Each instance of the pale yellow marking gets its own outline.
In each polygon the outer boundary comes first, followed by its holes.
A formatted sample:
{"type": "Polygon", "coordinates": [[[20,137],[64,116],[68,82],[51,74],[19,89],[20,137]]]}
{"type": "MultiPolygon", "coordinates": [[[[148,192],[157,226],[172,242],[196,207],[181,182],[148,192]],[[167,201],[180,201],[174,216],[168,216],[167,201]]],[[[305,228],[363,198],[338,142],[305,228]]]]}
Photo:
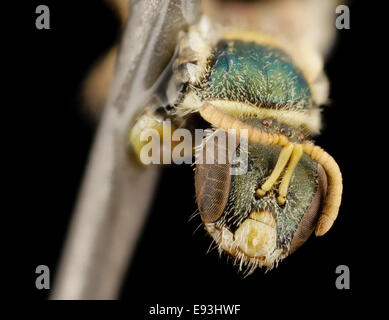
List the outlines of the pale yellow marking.
{"type": "Polygon", "coordinates": [[[274,228],[276,227],[276,222],[273,216],[270,212],[265,210],[260,210],[262,211],[255,211],[251,212],[249,218],[255,220],[259,222],[261,222],[274,228]]]}
{"type": "MultiPolygon", "coordinates": [[[[221,100],[212,100],[207,102],[220,109],[230,115],[240,119],[249,117],[264,118],[272,118],[289,125],[296,127],[304,125],[314,134],[319,133],[321,125],[320,120],[320,110],[315,108],[300,110],[278,109],[274,109],[262,108],[241,102],[221,100]]],[[[192,101],[184,101],[183,107],[187,109],[187,104],[192,106],[197,105],[192,101]]]]}
{"type": "MultiPolygon", "coordinates": [[[[129,144],[134,152],[137,160],[141,162],[140,159],[141,151],[144,146],[150,142],[148,141],[141,141],[140,139],[142,132],[146,132],[151,129],[156,130],[160,138],[160,143],[162,147],[164,144],[163,138],[164,136],[163,132],[167,129],[165,122],[160,121],[150,112],[146,111],[146,113],[140,116],[130,131],[129,136],[129,144]]],[[[180,142],[172,141],[172,135],[176,127],[171,123],[171,133],[170,137],[171,145],[171,150],[163,150],[163,152],[170,152],[180,142]]],[[[161,155],[162,158],[162,152],[161,155]]]]}
{"type": "Polygon", "coordinates": [[[239,227],[234,234],[234,244],[249,257],[266,257],[276,249],[276,229],[265,224],[251,219],[246,219],[239,227]]]}

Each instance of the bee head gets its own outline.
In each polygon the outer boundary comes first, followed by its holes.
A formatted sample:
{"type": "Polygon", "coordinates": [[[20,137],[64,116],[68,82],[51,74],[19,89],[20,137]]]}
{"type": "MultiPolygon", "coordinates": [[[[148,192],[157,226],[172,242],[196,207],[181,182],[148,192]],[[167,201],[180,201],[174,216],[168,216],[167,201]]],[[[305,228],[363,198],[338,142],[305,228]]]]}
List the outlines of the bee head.
{"type": "MultiPolygon", "coordinates": [[[[275,184],[263,197],[257,197],[256,191],[271,173],[276,163],[282,147],[265,145],[249,142],[246,151],[238,147],[234,152],[231,161],[223,164],[197,164],[195,176],[196,197],[200,215],[206,229],[218,245],[220,251],[224,251],[239,261],[241,266],[246,266],[248,271],[252,272],[257,266],[270,268],[302,245],[309,237],[315,228],[322,204],[326,194],[327,186],[327,176],[320,164],[314,161],[308,155],[303,155],[296,167],[289,186],[286,203],[281,206],[277,200],[279,183],[275,184]],[[231,175],[230,172],[241,152],[247,152],[247,172],[240,175],[231,175]]],[[[276,131],[282,130],[286,133],[290,130],[290,137],[297,137],[302,133],[272,119],[254,120],[256,126],[263,127],[276,131]]],[[[216,149],[226,149],[226,147],[215,144],[216,149]]]]}

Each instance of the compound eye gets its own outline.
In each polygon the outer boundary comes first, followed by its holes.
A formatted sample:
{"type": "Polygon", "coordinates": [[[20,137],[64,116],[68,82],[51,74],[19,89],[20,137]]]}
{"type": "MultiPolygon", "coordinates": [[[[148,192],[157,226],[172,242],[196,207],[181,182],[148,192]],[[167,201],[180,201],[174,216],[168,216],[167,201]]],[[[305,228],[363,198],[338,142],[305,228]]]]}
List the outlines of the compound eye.
{"type": "Polygon", "coordinates": [[[204,223],[212,223],[219,219],[224,211],[227,202],[230,189],[231,180],[230,169],[230,164],[199,164],[196,167],[195,178],[196,199],[200,215],[204,223]]]}
{"type": "MultiPolygon", "coordinates": [[[[197,163],[195,173],[195,181],[196,199],[200,215],[204,223],[212,223],[219,219],[223,213],[228,199],[231,182],[231,176],[230,171],[231,165],[228,156],[226,143],[218,143],[219,139],[217,136],[216,142],[211,139],[208,141],[202,150],[202,164],[197,163]],[[208,164],[209,157],[212,153],[208,151],[213,150],[212,164],[208,164]],[[211,148],[207,149],[211,143],[211,148]]],[[[218,136],[226,135],[225,131],[220,131],[218,136]]],[[[222,139],[223,142],[228,140],[222,139]]]]}
{"type": "Polygon", "coordinates": [[[291,253],[298,249],[301,245],[305,243],[314,230],[318,219],[320,215],[322,206],[326,195],[327,189],[327,176],[322,166],[318,163],[318,185],[317,190],[310,205],[306,211],[298,226],[294,235],[291,242],[290,253],[291,253]]]}

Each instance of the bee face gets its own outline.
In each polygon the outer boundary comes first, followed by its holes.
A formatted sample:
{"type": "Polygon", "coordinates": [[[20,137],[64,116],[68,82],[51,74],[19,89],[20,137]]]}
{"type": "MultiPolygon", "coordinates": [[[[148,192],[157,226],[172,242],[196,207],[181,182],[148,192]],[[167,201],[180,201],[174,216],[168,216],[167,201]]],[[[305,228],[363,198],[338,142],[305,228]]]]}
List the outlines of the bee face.
{"type": "Polygon", "coordinates": [[[247,266],[249,271],[253,271],[257,266],[264,266],[269,268],[295,250],[305,242],[311,234],[316,224],[320,207],[326,191],[326,176],[321,166],[305,155],[299,162],[295,170],[295,174],[289,187],[287,202],[281,206],[277,201],[277,184],[263,197],[257,197],[255,191],[269,175],[276,164],[281,148],[250,143],[248,147],[248,170],[246,174],[242,175],[229,176],[229,165],[211,165],[199,164],[196,168],[196,193],[200,214],[206,229],[218,245],[220,250],[228,253],[247,266]]]}

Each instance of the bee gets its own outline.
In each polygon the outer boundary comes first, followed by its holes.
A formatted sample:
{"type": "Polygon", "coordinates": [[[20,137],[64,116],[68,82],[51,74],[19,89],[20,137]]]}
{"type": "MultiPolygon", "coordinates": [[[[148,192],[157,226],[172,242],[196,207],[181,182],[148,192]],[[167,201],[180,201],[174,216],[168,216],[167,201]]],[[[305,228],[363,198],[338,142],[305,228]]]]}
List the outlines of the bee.
{"type": "Polygon", "coordinates": [[[198,211],[205,229],[216,243],[220,253],[224,252],[233,257],[240,268],[251,274],[257,267],[273,268],[280,261],[295,251],[315,232],[315,236],[322,236],[331,228],[338,214],[342,192],[342,176],[338,165],[330,155],[312,141],[312,137],[320,133],[320,106],[327,101],[328,83],[320,63],[315,63],[316,56],[279,39],[272,34],[239,28],[227,28],[216,24],[204,16],[197,25],[191,26],[186,33],[181,33],[176,53],[168,69],[168,80],[162,90],[166,97],[166,104],[150,103],[138,117],[136,122],[130,129],[130,149],[138,158],[146,142],[141,140],[141,134],[151,128],[163,133],[166,120],[170,120],[173,128],[187,128],[193,131],[197,128],[208,128],[214,133],[235,130],[238,136],[245,129],[247,144],[247,172],[239,175],[231,175],[230,171],[241,151],[234,148],[229,159],[224,163],[209,164],[197,160],[203,156],[209,140],[205,138],[197,149],[197,157],[195,171],[195,186],[198,211]]]}
{"type": "Polygon", "coordinates": [[[131,260],[157,181],[158,166],[138,166],[140,161],[149,142],[143,139],[149,130],[155,133],[161,162],[169,163],[180,142],[173,138],[179,129],[189,130],[189,147],[195,149],[195,189],[198,211],[202,224],[221,254],[231,255],[240,269],[250,274],[258,267],[271,269],[305,243],[313,232],[318,236],[324,235],[332,226],[338,214],[342,192],[342,177],[338,166],[333,158],[313,142],[321,127],[320,106],[327,103],[328,81],[323,70],[323,59],[329,52],[335,33],[334,17],[338,0],[272,0],[242,1],[204,0],[200,1],[182,0],[131,1],[130,7],[127,0],[109,0],[122,20],[122,40],[97,64],[85,83],[84,96],[86,106],[101,118],[60,265],[53,295],[53,299],[112,299],[117,297],[127,266],[131,260]],[[202,130],[206,133],[198,141],[195,133],[202,130]],[[207,162],[209,145],[214,161],[207,162]]]}

